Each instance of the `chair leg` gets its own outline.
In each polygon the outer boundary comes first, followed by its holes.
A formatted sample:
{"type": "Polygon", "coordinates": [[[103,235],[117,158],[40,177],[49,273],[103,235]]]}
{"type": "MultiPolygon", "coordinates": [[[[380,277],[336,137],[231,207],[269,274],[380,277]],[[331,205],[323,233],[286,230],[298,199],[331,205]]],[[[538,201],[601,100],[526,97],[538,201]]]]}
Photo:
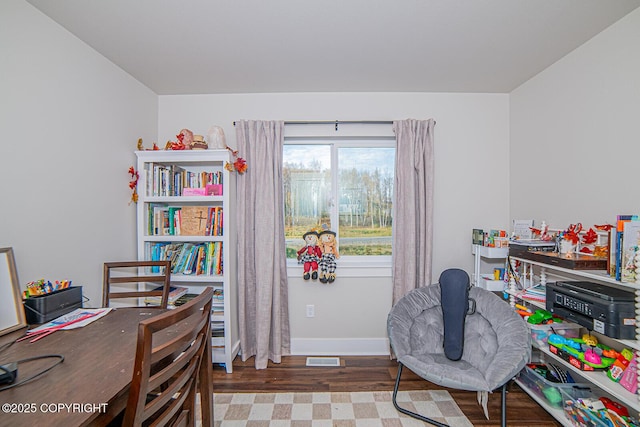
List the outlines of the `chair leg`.
{"type": "Polygon", "coordinates": [[[501,427],[506,427],[507,409],[506,405],[507,385],[510,382],[508,381],[502,386],[501,405],[501,427]]]}
{"type": "Polygon", "coordinates": [[[444,424],[410,411],[406,409],[399,406],[396,399],[398,390],[403,367],[402,363],[398,362],[398,371],[396,380],[394,388],[392,400],[395,408],[400,412],[404,414],[420,420],[432,425],[440,427],[450,427],[446,424],[444,424]]]}

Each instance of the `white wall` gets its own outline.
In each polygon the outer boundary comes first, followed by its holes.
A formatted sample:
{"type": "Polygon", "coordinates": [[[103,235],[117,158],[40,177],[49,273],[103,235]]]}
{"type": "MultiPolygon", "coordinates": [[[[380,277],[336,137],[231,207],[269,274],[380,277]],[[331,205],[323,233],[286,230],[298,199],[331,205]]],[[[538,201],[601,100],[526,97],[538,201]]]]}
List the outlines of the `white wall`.
{"type": "MultiPolygon", "coordinates": [[[[159,145],[163,146],[184,127],[204,135],[211,125],[223,126],[229,146],[236,148],[233,121],[241,119],[294,120],[385,120],[412,118],[422,119],[434,118],[437,123],[435,128],[436,184],[434,211],[435,220],[434,235],[433,283],[442,270],[457,266],[472,273],[471,228],[506,228],[508,224],[508,94],[387,93],[297,93],[293,94],[257,94],[160,96],[158,125],[159,145]]],[[[292,340],[293,351],[307,354],[328,353],[348,353],[386,351],[386,318],[391,305],[391,278],[352,278],[340,277],[341,270],[338,264],[338,280],[331,285],[305,283],[298,277],[289,278],[292,340]],[[306,304],[315,304],[316,317],[305,318],[306,304]]]]}
{"type": "Polygon", "coordinates": [[[137,138],[154,139],[157,126],[157,96],[151,91],[24,1],[20,0],[3,0],[0,4],[0,127],[2,153],[0,157],[0,192],[1,198],[0,247],[13,246],[21,288],[29,281],[40,279],[71,279],[75,284],[84,286],[84,292],[91,300],[88,305],[100,305],[102,284],[102,265],[105,261],[135,258],[135,206],[129,206],[128,167],[134,164],[137,138]]]}
{"type": "Polygon", "coordinates": [[[640,8],[613,25],[511,93],[510,98],[511,123],[510,188],[510,218],[544,220],[552,227],[565,228],[571,223],[582,222],[584,226],[614,222],[617,214],[640,213],[640,190],[638,176],[640,168],[640,8]]]}

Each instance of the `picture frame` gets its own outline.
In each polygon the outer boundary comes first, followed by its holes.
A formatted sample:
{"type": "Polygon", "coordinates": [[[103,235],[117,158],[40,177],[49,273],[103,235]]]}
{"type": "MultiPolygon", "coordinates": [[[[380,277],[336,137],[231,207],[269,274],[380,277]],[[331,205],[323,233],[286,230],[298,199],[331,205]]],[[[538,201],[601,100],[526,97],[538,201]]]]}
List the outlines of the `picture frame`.
{"type": "Polygon", "coordinates": [[[24,311],[13,249],[10,247],[5,248],[0,248],[0,337],[27,327],[26,319],[24,311]]]}

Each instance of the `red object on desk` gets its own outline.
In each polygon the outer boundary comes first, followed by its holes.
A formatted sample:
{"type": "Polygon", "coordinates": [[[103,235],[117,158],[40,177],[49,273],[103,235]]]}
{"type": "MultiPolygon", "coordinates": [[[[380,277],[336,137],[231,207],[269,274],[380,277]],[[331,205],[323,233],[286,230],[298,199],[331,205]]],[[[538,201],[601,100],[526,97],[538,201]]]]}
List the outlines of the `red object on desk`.
{"type": "Polygon", "coordinates": [[[72,324],[85,320],[89,318],[94,317],[102,312],[98,312],[85,315],[71,321],[60,324],[52,327],[39,330],[35,332],[27,332],[26,336],[25,336],[17,340],[18,341],[26,340],[35,336],[37,337],[30,341],[31,343],[35,342],[44,337],[56,331],[64,328],[72,324]]]}

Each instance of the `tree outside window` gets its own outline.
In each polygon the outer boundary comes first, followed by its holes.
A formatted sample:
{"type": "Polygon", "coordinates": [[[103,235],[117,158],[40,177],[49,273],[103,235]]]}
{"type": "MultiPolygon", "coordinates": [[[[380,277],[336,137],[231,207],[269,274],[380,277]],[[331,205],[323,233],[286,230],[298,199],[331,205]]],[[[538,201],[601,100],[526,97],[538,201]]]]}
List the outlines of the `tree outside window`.
{"type": "Polygon", "coordinates": [[[338,233],[340,256],[391,256],[392,209],[395,150],[393,143],[376,141],[332,141],[324,143],[301,144],[295,143],[285,143],[283,155],[285,230],[287,257],[295,259],[297,250],[304,245],[303,234],[313,228],[318,229],[326,228],[338,233]]]}

